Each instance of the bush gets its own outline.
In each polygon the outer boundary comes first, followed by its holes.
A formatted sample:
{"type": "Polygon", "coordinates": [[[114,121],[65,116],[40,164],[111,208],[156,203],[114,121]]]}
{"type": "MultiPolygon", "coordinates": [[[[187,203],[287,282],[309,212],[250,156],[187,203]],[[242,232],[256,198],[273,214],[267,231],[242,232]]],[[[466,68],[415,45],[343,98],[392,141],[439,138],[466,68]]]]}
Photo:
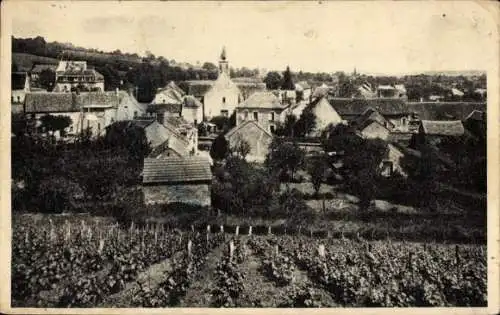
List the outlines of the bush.
{"type": "Polygon", "coordinates": [[[81,193],[80,187],[75,183],[63,177],[53,177],[55,178],[50,178],[41,182],[38,188],[39,204],[40,211],[46,213],[60,213],[71,208],[75,195],[81,193]]]}

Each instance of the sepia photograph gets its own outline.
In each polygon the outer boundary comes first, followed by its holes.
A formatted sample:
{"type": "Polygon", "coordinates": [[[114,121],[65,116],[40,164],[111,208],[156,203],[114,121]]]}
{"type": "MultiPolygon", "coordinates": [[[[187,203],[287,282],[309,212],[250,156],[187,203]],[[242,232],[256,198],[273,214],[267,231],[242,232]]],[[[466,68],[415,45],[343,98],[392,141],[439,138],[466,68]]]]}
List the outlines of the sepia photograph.
{"type": "Polygon", "coordinates": [[[9,289],[2,309],[63,309],[153,308],[468,308],[491,309],[492,285],[498,286],[498,276],[488,268],[498,263],[497,243],[498,194],[496,160],[491,167],[491,145],[498,141],[498,110],[498,9],[489,12],[487,1],[406,2],[362,1],[317,2],[65,1],[7,1],[2,4],[2,67],[2,88],[2,153],[9,161],[3,174],[1,200],[8,245],[4,284],[9,289]]]}

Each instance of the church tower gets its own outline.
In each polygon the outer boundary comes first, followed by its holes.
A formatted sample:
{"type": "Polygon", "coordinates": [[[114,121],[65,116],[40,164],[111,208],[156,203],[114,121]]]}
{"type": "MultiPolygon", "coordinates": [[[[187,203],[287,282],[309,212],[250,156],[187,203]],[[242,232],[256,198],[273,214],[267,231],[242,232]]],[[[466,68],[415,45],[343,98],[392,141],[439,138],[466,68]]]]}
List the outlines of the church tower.
{"type": "Polygon", "coordinates": [[[222,51],[220,56],[219,65],[219,72],[220,74],[224,73],[228,76],[230,75],[229,66],[228,62],[226,58],[226,51],[224,46],[222,49],[222,51]]]}

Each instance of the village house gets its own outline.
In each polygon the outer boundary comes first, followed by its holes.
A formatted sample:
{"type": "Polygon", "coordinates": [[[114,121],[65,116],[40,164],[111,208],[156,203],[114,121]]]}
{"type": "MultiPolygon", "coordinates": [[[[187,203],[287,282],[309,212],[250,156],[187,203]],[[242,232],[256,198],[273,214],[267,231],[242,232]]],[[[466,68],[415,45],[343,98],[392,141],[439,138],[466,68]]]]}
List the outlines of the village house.
{"type": "Polygon", "coordinates": [[[461,120],[447,121],[438,121],[422,120],[419,130],[412,141],[412,148],[419,150],[423,146],[429,145],[434,146],[441,144],[443,140],[460,137],[465,134],[465,129],[463,124],[461,120]]]}
{"type": "Polygon", "coordinates": [[[142,175],[143,179],[143,186],[142,187],[145,204],[149,205],[154,204],[188,204],[196,206],[207,207],[211,207],[211,190],[212,174],[209,161],[207,159],[198,157],[167,157],[163,158],[145,158],[142,175]]]}
{"type": "Polygon", "coordinates": [[[149,156],[153,158],[160,158],[172,156],[182,157],[189,156],[193,156],[197,154],[197,134],[196,129],[189,129],[186,133],[182,134],[183,130],[168,122],[161,123],[153,119],[138,118],[130,122],[142,128],[143,128],[148,142],[152,151],[149,156]]]}
{"type": "Polygon", "coordinates": [[[377,88],[377,97],[380,98],[403,99],[407,99],[406,90],[404,86],[405,85],[379,85],[377,88]]]}
{"type": "Polygon", "coordinates": [[[86,89],[86,90],[95,92],[104,91],[104,76],[94,69],[88,67],[86,61],[60,61],[56,69],[56,82],[53,92],[70,92],[76,88],[86,89]]]}
{"type": "Polygon", "coordinates": [[[487,106],[486,102],[442,102],[444,103],[436,102],[409,102],[407,105],[409,111],[420,120],[465,120],[470,114],[476,110],[482,112],[486,112],[487,106]]]}
{"type": "Polygon", "coordinates": [[[254,121],[271,134],[275,132],[278,123],[284,121],[286,113],[286,110],[291,106],[285,103],[284,103],[273,93],[268,91],[269,92],[257,92],[241,103],[236,108],[236,126],[250,120],[254,121]]]}
{"type": "MultiPolygon", "coordinates": [[[[23,113],[37,126],[41,126],[40,118],[45,115],[68,116],[72,119],[72,124],[64,132],[69,136],[74,136],[86,129],[90,130],[92,135],[96,136],[104,134],[106,127],[116,121],[130,120],[141,115],[145,115],[145,109],[130,95],[123,91],[116,91],[114,92],[100,92],[64,93],[51,92],[41,93],[28,93],[26,96],[23,113]]],[[[62,136],[56,133],[56,138],[62,136]]]]}
{"type": "Polygon", "coordinates": [[[354,121],[366,112],[367,109],[372,108],[382,115],[386,120],[392,124],[391,127],[393,132],[408,132],[414,124],[412,122],[417,119],[414,114],[409,108],[408,104],[405,100],[399,99],[364,99],[334,98],[328,98],[330,103],[344,120],[350,121],[354,121]]]}
{"type": "Polygon", "coordinates": [[[376,119],[368,118],[360,123],[356,126],[357,130],[363,138],[372,139],[379,139],[386,140],[389,138],[390,132],[384,123],[376,119]]]}
{"type": "Polygon", "coordinates": [[[379,166],[380,174],[385,177],[391,177],[398,174],[405,178],[408,177],[408,174],[403,161],[405,158],[408,159],[407,163],[412,163],[417,160],[421,158],[421,152],[400,145],[395,143],[388,143],[388,149],[379,166]]]}
{"type": "Polygon", "coordinates": [[[326,97],[321,97],[316,99],[308,105],[307,105],[315,115],[315,126],[313,130],[307,135],[310,137],[319,137],[324,129],[329,125],[335,126],[345,122],[342,118],[337,112],[331,105],[326,97]]]}
{"type": "Polygon", "coordinates": [[[34,87],[40,87],[39,82],[40,75],[42,72],[47,70],[55,73],[57,68],[57,65],[47,64],[36,64],[38,65],[34,65],[30,72],[31,85],[34,87]]]}
{"type": "Polygon", "coordinates": [[[358,87],[354,96],[366,99],[373,99],[377,97],[377,92],[372,86],[369,82],[364,82],[363,84],[358,87]]]}
{"type": "Polygon", "coordinates": [[[466,129],[473,135],[479,139],[485,140],[487,136],[487,121],[486,112],[475,110],[464,119],[463,124],[466,129]]]}
{"type": "Polygon", "coordinates": [[[11,72],[11,104],[23,104],[24,102],[26,93],[30,92],[30,80],[28,74],[25,72],[11,72]]]}
{"type": "Polygon", "coordinates": [[[159,90],[151,104],[148,107],[147,111],[149,116],[159,117],[159,121],[163,121],[166,116],[181,117],[191,124],[196,125],[203,121],[203,104],[192,95],[186,95],[184,91],[177,86],[172,80],[166,87],[159,90]]]}
{"type": "Polygon", "coordinates": [[[229,142],[229,146],[232,148],[236,147],[240,141],[246,141],[250,147],[250,151],[246,159],[252,162],[264,162],[269,149],[269,146],[272,140],[273,136],[268,130],[263,127],[255,120],[244,120],[225,134],[225,139],[229,142]]]}

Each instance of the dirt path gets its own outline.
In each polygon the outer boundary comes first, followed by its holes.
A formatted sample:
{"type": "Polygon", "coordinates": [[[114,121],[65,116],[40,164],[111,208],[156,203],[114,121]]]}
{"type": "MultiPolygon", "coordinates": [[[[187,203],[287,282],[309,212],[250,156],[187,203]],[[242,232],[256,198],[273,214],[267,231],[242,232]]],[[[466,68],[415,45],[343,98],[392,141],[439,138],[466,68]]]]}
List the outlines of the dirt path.
{"type": "Polygon", "coordinates": [[[217,264],[221,259],[224,254],[224,250],[226,250],[226,242],[224,242],[214,249],[206,256],[206,260],[203,266],[199,272],[197,272],[196,279],[190,284],[189,288],[181,302],[179,307],[209,307],[212,295],[211,293],[214,287],[215,281],[215,271],[217,264]]]}
{"type": "Polygon", "coordinates": [[[152,291],[161,283],[167,279],[172,270],[172,261],[178,258],[182,255],[182,251],[179,251],[171,257],[149,267],[144,271],[140,273],[135,281],[126,283],[124,289],[119,292],[107,297],[98,307],[131,307],[131,301],[134,294],[140,287],[139,283],[146,284],[152,291]]]}

